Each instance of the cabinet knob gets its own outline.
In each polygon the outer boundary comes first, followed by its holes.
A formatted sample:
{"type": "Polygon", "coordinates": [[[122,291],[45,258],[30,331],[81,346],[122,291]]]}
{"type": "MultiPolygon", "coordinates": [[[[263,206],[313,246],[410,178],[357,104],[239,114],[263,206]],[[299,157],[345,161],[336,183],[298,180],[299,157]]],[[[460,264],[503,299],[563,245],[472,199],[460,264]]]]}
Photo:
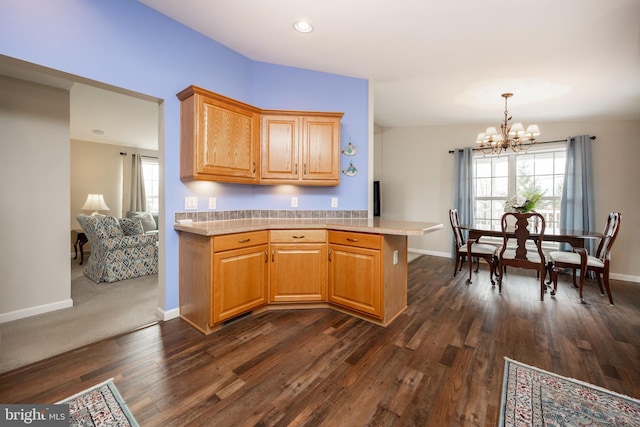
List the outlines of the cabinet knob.
{"type": "Polygon", "coordinates": [[[253,162],[253,169],[252,173],[254,173],[255,175],[256,169],[256,162],[253,162]]]}
{"type": "Polygon", "coordinates": [[[238,240],[238,243],[246,243],[250,241],[251,239],[249,238],[244,239],[238,240]]]}
{"type": "Polygon", "coordinates": [[[295,173],[297,176],[298,172],[298,165],[296,162],[295,167],[295,173]]]}
{"type": "Polygon", "coordinates": [[[269,262],[268,261],[268,252],[269,251],[265,250],[265,263],[269,262]]]}
{"type": "Polygon", "coordinates": [[[305,238],[305,235],[293,235],[292,238],[296,239],[300,239],[305,238]]]}
{"type": "Polygon", "coordinates": [[[332,255],[332,251],[333,250],[329,249],[328,254],[328,259],[331,263],[332,260],[331,255],[332,255]]]}
{"type": "Polygon", "coordinates": [[[358,239],[356,238],[348,238],[345,240],[352,242],[358,242],[358,239]]]}

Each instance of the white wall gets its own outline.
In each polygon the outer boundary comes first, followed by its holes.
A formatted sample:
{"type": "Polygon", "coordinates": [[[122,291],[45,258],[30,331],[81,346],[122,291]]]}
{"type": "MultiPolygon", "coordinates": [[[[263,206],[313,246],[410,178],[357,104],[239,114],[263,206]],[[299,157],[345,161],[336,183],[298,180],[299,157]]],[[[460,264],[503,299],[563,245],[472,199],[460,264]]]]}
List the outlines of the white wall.
{"type": "Polygon", "coordinates": [[[69,91],[25,82],[0,76],[0,180],[1,184],[0,251],[0,322],[70,306],[70,268],[68,243],[70,238],[69,221],[69,116],[69,91]]]}
{"type": "Polygon", "coordinates": [[[108,144],[103,144],[85,141],[71,140],[70,163],[71,170],[70,216],[71,228],[80,228],[76,218],[77,213],[91,214],[92,212],[83,211],[80,209],[86,200],[88,194],[103,194],[106,205],[111,209],[107,211],[99,211],[103,214],[120,217],[122,210],[123,188],[123,156],[120,155],[121,147],[108,144]]]}
{"type": "MultiPolygon", "coordinates": [[[[405,128],[383,128],[380,138],[375,138],[375,143],[382,145],[374,150],[382,156],[373,163],[382,171],[373,173],[381,180],[381,215],[388,218],[412,220],[436,221],[445,224],[444,230],[422,236],[409,238],[409,247],[413,250],[429,254],[449,256],[452,238],[447,213],[452,203],[453,158],[448,150],[473,145],[478,129],[483,127],[479,126],[440,126],[405,128]]],[[[640,146],[637,139],[640,134],[640,121],[614,121],[559,123],[540,123],[542,141],[555,140],[583,134],[595,135],[597,139],[593,143],[596,210],[596,226],[603,229],[606,216],[610,211],[622,212],[621,230],[613,249],[612,262],[612,276],[620,280],[640,281],[640,264],[635,260],[640,251],[639,231],[640,227],[640,197],[637,190],[640,185],[640,146]]]]}

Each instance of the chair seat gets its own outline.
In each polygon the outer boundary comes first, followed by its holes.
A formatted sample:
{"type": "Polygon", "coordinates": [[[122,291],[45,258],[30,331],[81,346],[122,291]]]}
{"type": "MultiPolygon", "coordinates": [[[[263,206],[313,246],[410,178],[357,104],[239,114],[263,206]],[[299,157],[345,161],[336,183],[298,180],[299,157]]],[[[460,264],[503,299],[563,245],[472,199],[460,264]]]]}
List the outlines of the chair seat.
{"type": "MultiPolygon", "coordinates": [[[[473,243],[471,249],[472,253],[479,254],[485,254],[489,255],[491,254],[495,254],[497,250],[496,246],[488,244],[477,243],[473,243]]],[[[459,251],[465,253],[466,253],[467,249],[467,245],[465,244],[460,246],[459,251]]]]}
{"type": "MultiPolygon", "coordinates": [[[[537,252],[530,251],[526,251],[526,259],[531,262],[536,263],[541,263],[541,259],[537,252]]],[[[508,249],[506,249],[502,256],[503,259],[511,260],[516,259],[516,250],[508,249]]]]}
{"type": "MultiPolygon", "coordinates": [[[[554,251],[549,254],[552,261],[555,262],[574,265],[579,268],[581,263],[580,255],[574,252],[554,251]]],[[[604,268],[604,262],[598,258],[593,256],[589,255],[587,259],[587,267],[604,268]]]]}

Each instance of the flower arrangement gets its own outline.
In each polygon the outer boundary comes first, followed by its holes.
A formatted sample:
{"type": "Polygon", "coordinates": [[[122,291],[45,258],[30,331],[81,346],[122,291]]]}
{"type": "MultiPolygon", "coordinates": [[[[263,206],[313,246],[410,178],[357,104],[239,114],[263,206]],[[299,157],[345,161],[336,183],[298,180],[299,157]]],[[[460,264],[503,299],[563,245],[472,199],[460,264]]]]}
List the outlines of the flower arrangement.
{"type": "Polygon", "coordinates": [[[532,191],[525,194],[515,196],[508,200],[505,204],[505,212],[517,212],[524,213],[531,212],[537,205],[541,198],[543,194],[536,191],[532,191]]]}

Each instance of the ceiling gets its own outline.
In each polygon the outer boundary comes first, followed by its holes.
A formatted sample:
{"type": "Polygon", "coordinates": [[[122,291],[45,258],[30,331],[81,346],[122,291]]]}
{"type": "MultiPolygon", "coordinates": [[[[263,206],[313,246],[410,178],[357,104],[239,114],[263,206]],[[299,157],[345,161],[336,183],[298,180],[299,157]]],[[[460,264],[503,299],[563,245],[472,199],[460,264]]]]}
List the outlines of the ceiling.
{"type": "MultiPolygon", "coordinates": [[[[180,0],[138,0],[143,3],[253,60],[368,79],[372,82],[375,122],[383,127],[464,124],[477,124],[480,130],[489,125],[498,125],[503,118],[504,102],[500,95],[505,92],[515,93],[509,101],[509,110],[515,121],[536,122],[640,119],[640,0],[482,0],[451,0],[447,1],[419,0],[376,1],[364,0],[279,0],[275,2],[260,0],[180,0]],[[315,28],[311,33],[303,34],[293,31],[293,21],[307,18],[315,28]]],[[[0,74],[67,89],[71,92],[71,138],[158,150],[158,100],[26,63],[0,55],[0,74]],[[94,129],[104,130],[102,135],[93,134],[94,129]]]]}
{"type": "Polygon", "coordinates": [[[254,60],[372,80],[373,85],[375,122],[383,127],[464,124],[496,125],[503,119],[504,101],[500,95],[506,91],[516,94],[509,101],[509,110],[515,121],[530,122],[640,118],[640,0],[451,0],[447,1],[419,0],[376,1],[366,0],[241,0],[138,0],[167,16],[254,60]],[[293,21],[305,18],[315,27],[311,33],[301,34],[293,31],[293,21]]]}

